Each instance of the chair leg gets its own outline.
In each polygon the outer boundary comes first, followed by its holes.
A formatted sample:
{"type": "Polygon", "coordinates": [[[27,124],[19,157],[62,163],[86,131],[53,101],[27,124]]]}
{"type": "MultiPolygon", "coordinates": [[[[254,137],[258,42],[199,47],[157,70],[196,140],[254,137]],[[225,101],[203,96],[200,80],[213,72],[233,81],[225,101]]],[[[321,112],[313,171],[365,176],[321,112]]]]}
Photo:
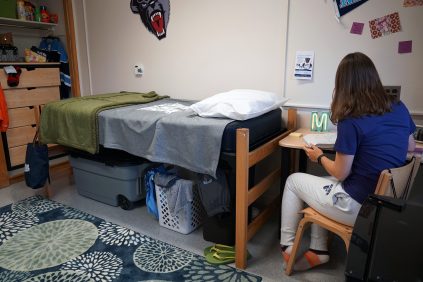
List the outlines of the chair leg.
{"type": "Polygon", "coordinates": [[[351,239],[351,234],[344,234],[346,235],[342,236],[342,238],[344,241],[346,248],[346,249],[347,254],[349,250],[349,246],[351,239]]]}
{"type": "Polygon", "coordinates": [[[285,272],[286,275],[291,275],[292,271],[295,261],[297,252],[300,246],[301,241],[304,231],[310,226],[312,222],[308,221],[305,217],[299,223],[296,234],[293,246],[288,263],[285,272]]]}

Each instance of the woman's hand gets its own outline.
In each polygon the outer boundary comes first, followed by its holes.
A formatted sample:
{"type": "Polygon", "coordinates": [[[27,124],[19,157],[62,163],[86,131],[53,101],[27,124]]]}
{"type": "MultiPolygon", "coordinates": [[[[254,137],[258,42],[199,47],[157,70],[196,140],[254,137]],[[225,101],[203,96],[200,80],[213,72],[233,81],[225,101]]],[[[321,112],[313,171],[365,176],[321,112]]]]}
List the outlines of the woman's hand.
{"type": "Polygon", "coordinates": [[[323,154],[323,151],[319,148],[316,146],[312,144],[310,147],[304,146],[303,149],[308,157],[312,162],[317,162],[317,158],[322,154],[323,154]]]}
{"type": "MultiPolygon", "coordinates": [[[[323,168],[332,176],[336,178],[341,181],[342,181],[350,174],[352,165],[354,159],[354,155],[348,155],[337,152],[336,153],[334,161],[329,159],[330,158],[325,157],[321,159],[323,168]]],[[[312,147],[303,147],[303,149],[306,153],[309,159],[313,162],[317,162],[318,157],[323,154],[323,151],[315,145],[310,146],[312,147]]]]}

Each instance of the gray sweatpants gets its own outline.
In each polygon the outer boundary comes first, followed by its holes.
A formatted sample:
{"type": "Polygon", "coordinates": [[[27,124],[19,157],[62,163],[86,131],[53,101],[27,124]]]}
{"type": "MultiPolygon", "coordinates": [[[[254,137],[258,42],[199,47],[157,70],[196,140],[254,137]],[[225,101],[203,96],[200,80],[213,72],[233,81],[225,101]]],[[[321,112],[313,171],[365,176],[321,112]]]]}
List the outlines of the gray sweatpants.
{"type": "MultiPolygon", "coordinates": [[[[294,173],[288,177],[285,185],[282,202],[281,227],[281,245],[289,246],[293,244],[298,224],[303,215],[299,213],[304,207],[305,203],[320,213],[338,222],[351,226],[353,226],[361,205],[348,195],[342,187],[341,182],[332,177],[320,177],[303,173],[294,173]]],[[[311,237],[310,248],[318,250],[327,251],[327,230],[315,224],[311,225],[311,237]]]]}

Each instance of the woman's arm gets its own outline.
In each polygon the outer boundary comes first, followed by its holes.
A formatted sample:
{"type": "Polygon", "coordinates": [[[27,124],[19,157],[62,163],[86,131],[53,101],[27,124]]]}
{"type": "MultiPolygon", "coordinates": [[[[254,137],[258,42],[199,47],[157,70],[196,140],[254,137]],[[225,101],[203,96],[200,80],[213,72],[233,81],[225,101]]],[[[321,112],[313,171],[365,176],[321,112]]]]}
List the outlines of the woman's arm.
{"type": "Polygon", "coordinates": [[[413,152],[415,149],[416,145],[413,134],[412,133],[409,137],[408,147],[408,151],[411,152],[413,152]]]}
{"type": "MultiPolygon", "coordinates": [[[[320,161],[322,165],[329,174],[339,180],[342,181],[350,174],[352,165],[354,159],[354,155],[348,155],[337,152],[334,161],[325,156],[321,157],[320,161]]],[[[318,157],[323,154],[323,151],[315,145],[310,146],[312,147],[305,147],[303,148],[309,158],[312,162],[317,162],[318,157]]]]}

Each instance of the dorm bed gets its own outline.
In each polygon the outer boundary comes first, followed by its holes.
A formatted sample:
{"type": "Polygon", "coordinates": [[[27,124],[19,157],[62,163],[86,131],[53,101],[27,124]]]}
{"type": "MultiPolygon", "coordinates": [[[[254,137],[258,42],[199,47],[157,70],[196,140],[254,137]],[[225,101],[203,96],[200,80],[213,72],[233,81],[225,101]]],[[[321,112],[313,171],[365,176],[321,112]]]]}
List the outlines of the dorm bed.
{"type": "MultiPolygon", "coordinates": [[[[256,184],[251,183],[251,169],[260,162],[279,148],[278,141],[289,134],[294,127],[290,120],[286,129],[282,124],[281,109],[276,109],[255,118],[242,121],[236,121],[225,119],[202,118],[188,111],[183,111],[194,102],[161,97],[157,99],[149,99],[146,103],[133,105],[123,103],[124,107],[112,106],[96,114],[96,122],[98,139],[94,146],[102,145],[106,148],[119,149],[155,162],[161,162],[177,165],[196,172],[214,175],[218,166],[225,162],[234,172],[231,177],[235,183],[235,203],[236,222],[235,227],[236,267],[245,269],[247,253],[246,248],[248,242],[273,213],[279,214],[280,194],[249,223],[248,216],[248,208],[280,178],[281,170],[280,164],[256,184]],[[216,148],[209,144],[220,138],[217,155],[215,152],[216,148]],[[167,152],[164,157],[163,151],[167,152]]],[[[55,138],[50,132],[62,114],[58,112],[52,114],[49,110],[50,105],[46,105],[42,113],[40,130],[41,140],[81,149],[90,147],[93,154],[93,148],[75,139],[70,142],[63,142],[60,134],[55,138]],[[50,126],[46,120],[54,121],[50,126]]],[[[71,126],[67,126],[68,135],[78,138],[80,124],[70,122],[71,126]],[[72,133],[74,129],[78,133],[72,133]]],[[[67,111],[64,119],[67,123],[80,114],[79,109],[72,112],[67,111]]],[[[91,138],[93,133],[81,134],[85,138],[91,138]]]]}

